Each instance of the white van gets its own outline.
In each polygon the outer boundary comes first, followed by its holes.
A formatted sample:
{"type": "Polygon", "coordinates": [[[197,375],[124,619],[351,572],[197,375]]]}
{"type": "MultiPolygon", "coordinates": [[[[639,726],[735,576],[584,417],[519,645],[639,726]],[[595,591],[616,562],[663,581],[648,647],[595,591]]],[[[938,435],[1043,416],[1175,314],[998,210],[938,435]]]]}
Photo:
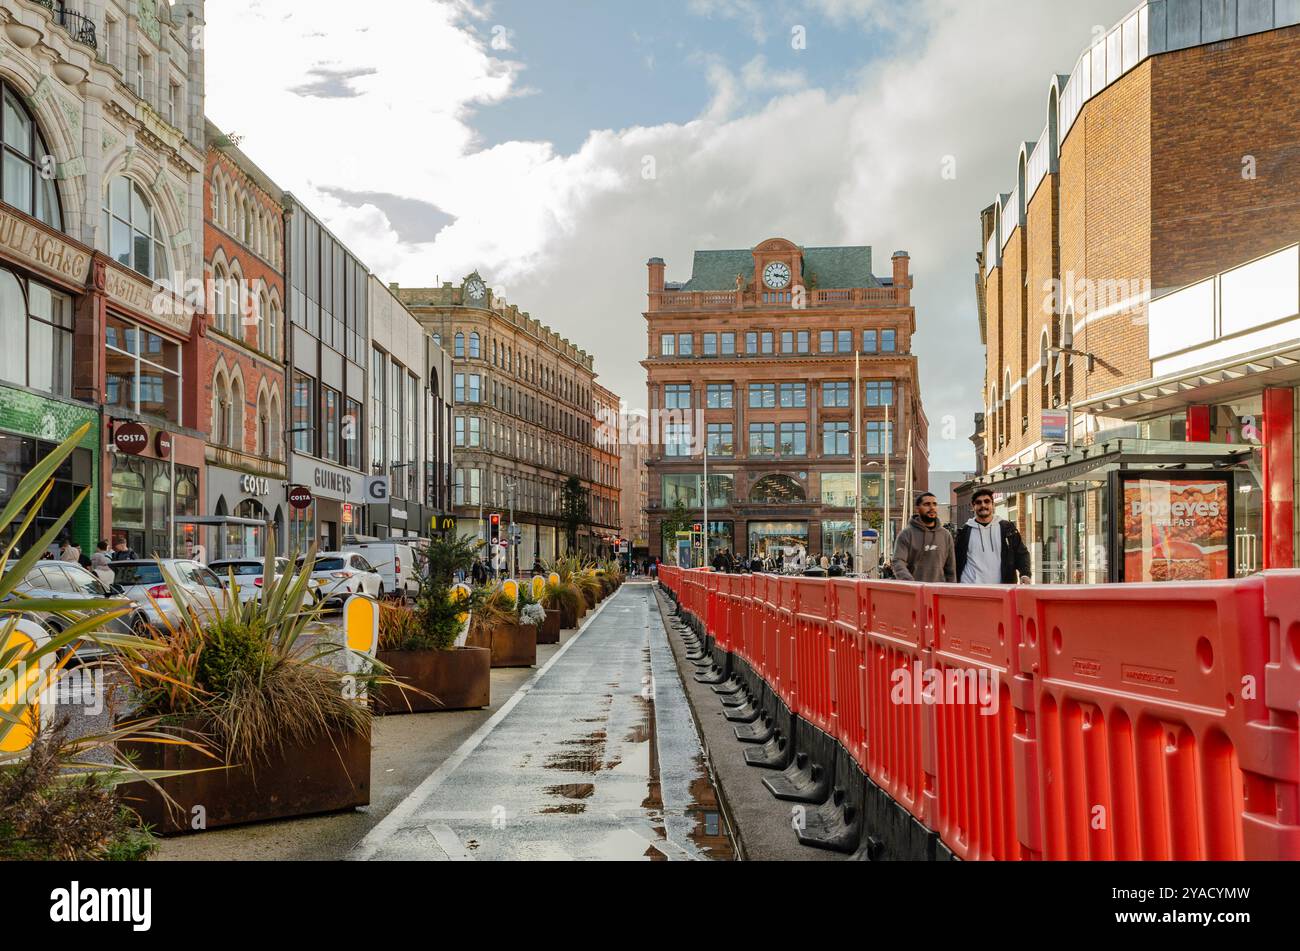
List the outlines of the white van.
{"type": "Polygon", "coordinates": [[[382,579],[384,590],[396,596],[415,599],[419,589],[414,545],[389,541],[361,541],[343,545],[343,552],[356,552],[362,554],[382,579]]]}

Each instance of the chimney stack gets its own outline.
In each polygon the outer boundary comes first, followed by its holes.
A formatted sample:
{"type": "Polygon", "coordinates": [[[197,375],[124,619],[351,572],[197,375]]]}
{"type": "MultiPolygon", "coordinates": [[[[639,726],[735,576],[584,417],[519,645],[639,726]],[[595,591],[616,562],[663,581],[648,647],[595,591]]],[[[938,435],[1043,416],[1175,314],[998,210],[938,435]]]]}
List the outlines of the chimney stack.
{"type": "Polygon", "coordinates": [[[665,263],[662,258],[656,257],[650,259],[647,263],[649,280],[648,289],[650,294],[663,293],[665,284],[665,263]]]}
{"type": "Polygon", "coordinates": [[[910,256],[907,251],[895,251],[892,257],[893,269],[893,284],[897,292],[896,300],[899,304],[910,305],[910,291],[912,283],[909,273],[910,256]]]}

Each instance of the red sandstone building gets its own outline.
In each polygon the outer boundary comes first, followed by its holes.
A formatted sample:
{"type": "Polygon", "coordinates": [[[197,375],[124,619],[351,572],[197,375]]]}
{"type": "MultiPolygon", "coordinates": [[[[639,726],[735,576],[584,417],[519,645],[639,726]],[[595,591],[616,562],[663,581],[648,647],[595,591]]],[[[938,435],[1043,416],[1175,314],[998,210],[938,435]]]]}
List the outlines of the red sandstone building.
{"type": "Polygon", "coordinates": [[[864,526],[881,526],[886,492],[892,493],[891,520],[896,531],[912,489],[924,488],[928,470],[927,429],[912,341],[916,328],[908,254],[896,252],[890,278],[875,277],[870,247],[806,248],[776,237],[750,250],[696,251],[689,282],[667,283],[663,259],[649,260],[648,355],[650,434],[648,505],[651,554],[670,560],[675,553],[676,537],[665,540],[665,523],[685,509],[693,521],[702,519],[704,446],[708,447],[710,552],[725,548],[744,555],[803,549],[814,557],[853,549],[854,487],[854,360],[861,359],[862,487],[864,526]],[[909,488],[903,478],[910,435],[914,480],[909,488]],[[892,483],[884,485],[887,459],[892,483]]]}
{"type": "MultiPolygon", "coordinates": [[[[982,213],[978,301],[981,337],[987,348],[984,445],[992,483],[1007,515],[1019,522],[1030,545],[1036,580],[1081,583],[1120,579],[1115,518],[1125,507],[1112,479],[1141,470],[1162,469],[1195,480],[1198,473],[1230,471],[1232,532],[1202,545],[1204,563],[1217,556],[1238,575],[1293,565],[1297,550],[1295,413],[1300,372],[1300,167],[1294,162],[1300,115],[1291,78],[1300,66],[1300,10],[1280,4],[1202,4],[1193,0],[1145,2],[1081,56],[1071,74],[1051,77],[1040,137],[1019,147],[1015,186],[982,213]],[[1066,413],[1065,430],[1044,432],[1044,411],[1066,413]]],[[[1194,571],[1190,547],[1186,564],[1159,568],[1194,571]]],[[[1150,536],[1145,548],[1160,550],[1160,538],[1150,536]]]]}
{"type": "MultiPolygon", "coordinates": [[[[205,515],[274,522],[278,549],[285,551],[287,518],[284,419],[284,222],[281,190],[209,121],[204,187],[204,258],[208,284],[208,304],[199,375],[199,429],[207,434],[205,515]]],[[[259,556],[264,550],[259,528],[231,528],[202,539],[210,555],[259,556]]]]}

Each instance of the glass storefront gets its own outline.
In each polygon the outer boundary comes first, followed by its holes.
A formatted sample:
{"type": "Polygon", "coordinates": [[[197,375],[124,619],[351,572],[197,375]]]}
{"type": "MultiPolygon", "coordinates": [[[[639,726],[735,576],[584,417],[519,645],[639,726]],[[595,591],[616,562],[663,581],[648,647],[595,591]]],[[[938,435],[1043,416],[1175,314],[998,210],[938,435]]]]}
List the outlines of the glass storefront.
{"type": "MultiPolygon", "coordinates": [[[[674,508],[679,499],[687,509],[697,509],[702,507],[701,493],[703,478],[702,473],[687,475],[666,475],[662,477],[662,505],[666,508],[674,508]]],[[[710,495],[709,506],[720,507],[730,505],[734,500],[734,475],[727,473],[715,474],[710,472],[709,479],[710,495]]]]}
{"type": "Polygon", "coordinates": [[[807,522],[750,522],[747,527],[750,557],[775,557],[781,551],[789,559],[798,553],[807,556],[809,537],[809,526],[807,522]]]}
{"type": "MultiPolygon", "coordinates": [[[[76,449],[55,472],[53,488],[33,523],[18,541],[15,556],[33,546],[67,510],[83,488],[92,484],[93,455],[88,449],[76,449]]],[[[7,503],[24,476],[43,458],[57,447],[55,443],[0,432],[0,508],[7,503]]],[[[92,532],[89,499],[69,524],[68,531],[86,552],[92,532]]],[[[0,538],[0,544],[8,545],[22,521],[20,517],[9,527],[8,534],[0,538]]]]}
{"type": "MultiPolygon", "coordinates": [[[[119,454],[113,457],[110,494],[112,518],[110,542],[125,539],[129,548],[142,558],[170,557],[173,542],[168,533],[175,518],[198,516],[198,470],[176,464],[173,484],[171,462],[119,454]]],[[[184,526],[177,526],[175,535],[176,555],[183,555],[192,539],[184,526]]]]}
{"type": "Polygon", "coordinates": [[[854,547],[853,542],[853,521],[822,521],[822,549],[821,553],[829,558],[837,554],[852,553],[854,547]]]}
{"type": "Polygon", "coordinates": [[[708,524],[709,546],[710,558],[719,552],[726,550],[735,554],[734,539],[734,523],[730,521],[718,521],[710,520],[708,524]]]}

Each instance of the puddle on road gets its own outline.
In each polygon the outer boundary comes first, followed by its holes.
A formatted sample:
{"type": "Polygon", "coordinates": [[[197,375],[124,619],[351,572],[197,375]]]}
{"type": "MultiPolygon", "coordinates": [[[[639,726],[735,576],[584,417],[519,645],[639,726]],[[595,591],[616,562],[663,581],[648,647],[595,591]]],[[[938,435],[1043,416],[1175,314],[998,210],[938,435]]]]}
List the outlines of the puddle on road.
{"type": "Polygon", "coordinates": [[[583,783],[579,784],[570,784],[551,786],[545,790],[549,795],[562,797],[568,799],[578,800],[590,798],[595,793],[595,785],[590,783],[583,783]]]}

